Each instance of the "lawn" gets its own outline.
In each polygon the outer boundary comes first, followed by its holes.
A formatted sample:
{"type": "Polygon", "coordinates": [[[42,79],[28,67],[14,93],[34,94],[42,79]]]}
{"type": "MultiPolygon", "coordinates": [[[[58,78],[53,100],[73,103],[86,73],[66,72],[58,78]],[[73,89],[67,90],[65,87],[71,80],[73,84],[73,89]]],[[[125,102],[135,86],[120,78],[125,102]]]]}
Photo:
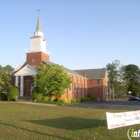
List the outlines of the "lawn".
{"type": "MultiPolygon", "coordinates": [[[[128,127],[121,128],[115,129],[108,131],[105,113],[106,111],[113,112],[119,112],[116,110],[92,109],[75,108],[62,106],[46,106],[30,105],[18,103],[10,102],[0,102],[0,140],[94,140],[94,136],[96,140],[128,140],[126,133],[130,126],[128,127]]],[[[132,127],[138,129],[139,125],[135,126],[132,127]]],[[[135,138],[138,139],[140,138],[135,138]]]]}

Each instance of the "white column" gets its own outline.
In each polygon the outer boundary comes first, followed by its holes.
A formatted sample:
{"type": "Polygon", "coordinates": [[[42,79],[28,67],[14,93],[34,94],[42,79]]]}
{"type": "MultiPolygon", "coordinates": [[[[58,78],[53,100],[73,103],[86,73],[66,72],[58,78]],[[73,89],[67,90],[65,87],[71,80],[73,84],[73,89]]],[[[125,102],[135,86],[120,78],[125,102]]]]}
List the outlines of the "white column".
{"type": "Polygon", "coordinates": [[[23,76],[21,76],[20,79],[20,95],[22,98],[23,94],[23,76]]]}
{"type": "Polygon", "coordinates": [[[18,76],[15,76],[15,86],[19,87],[18,86],[18,76]]]}

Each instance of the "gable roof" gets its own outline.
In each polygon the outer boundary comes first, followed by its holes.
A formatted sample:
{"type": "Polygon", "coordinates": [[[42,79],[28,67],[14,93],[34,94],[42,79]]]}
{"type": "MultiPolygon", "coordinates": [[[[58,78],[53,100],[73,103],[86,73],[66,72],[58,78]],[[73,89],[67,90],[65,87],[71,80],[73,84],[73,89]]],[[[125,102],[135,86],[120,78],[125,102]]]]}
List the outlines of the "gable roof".
{"type": "Polygon", "coordinates": [[[35,75],[37,74],[36,67],[32,66],[27,64],[28,65],[26,65],[20,69],[16,72],[15,71],[14,76],[20,76],[20,75],[24,76],[35,75]]]}
{"type": "Polygon", "coordinates": [[[103,79],[105,76],[106,72],[106,68],[101,68],[103,69],[89,69],[77,70],[73,70],[83,76],[84,72],[86,76],[86,78],[91,79],[103,79]]]}
{"type": "Polygon", "coordinates": [[[13,74],[26,65],[26,62],[24,62],[24,63],[15,69],[11,72],[11,76],[13,74]]]}
{"type": "MultiPolygon", "coordinates": [[[[105,75],[107,71],[106,68],[98,69],[90,69],[76,70],[71,70],[65,67],[63,67],[63,70],[68,73],[74,75],[84,78],[93,79],[101,79],[105,78],[105,75]],[[86,76],[85,78],[83,74],[84,74],[85,72],[86,76]]],[[[21,69],[25,66],[28,65],[28,67],[32,68],[33,69],[37,69],[35,68],[37,67],[26,64],[26,62],[20,66],[11,73],[11,74],[15,74],[21,69]]],[[[41,61],[46,64],[51,64],[52,65],[56,63],[54,63],[49,61],[43,60],[41,61]]]]}

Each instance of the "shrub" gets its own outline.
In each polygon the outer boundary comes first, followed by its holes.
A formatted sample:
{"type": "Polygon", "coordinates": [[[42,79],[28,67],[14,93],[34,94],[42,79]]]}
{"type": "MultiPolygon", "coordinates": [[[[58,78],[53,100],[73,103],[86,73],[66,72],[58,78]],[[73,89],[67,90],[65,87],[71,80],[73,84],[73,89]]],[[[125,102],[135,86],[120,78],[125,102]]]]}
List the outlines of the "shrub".
{"type": "Polygon", "coordinates": [[[49,101],[49,96],[43,96],[42,101],[45,102],[49,101]]]}
{"type": "Polygon", "coordinates": [[[87,97],[92,99],[93,101],[95,99],[94,95],[91,93],[90,92],[87,96],[87,97]]]}
{"type": "Polygon", "coordinates": [[[36,101],[41,102],[43,97],[44,96],[40,93],[37,93],[36,96],[36,101]]]}
{"type": "Polygon", "coordinates": [[[77,100],[75,99],[71,99],[71,103],[77,103],[77,100]]]}
{"type": "Polygon", "coordinates": [[[36,95],[37,93],[36,92],[32,92],[32,99],[33,101],[36,100],[36,95]]]}
{"type": "Polygon", "coordinates": [[[35,101],[39,102],[43,100],[43,95],[42,94],[37,92],[36,88],[33,88],[32,93],[32,100],[35,101]]]}
{"type": "Polygon", "coordinates": [[[63,98],[58,98],[58,102],[65,103],[71,103],[71,99],[63,98]]]}
{"type": "Polygon", "coordinates": [[[53,96],[51,96],[50,99],[50,101],[54,101],[56,98],[53,96]]]}
{"type": "Polygon", "coordinates": [[[81,102],[81,99],[76,99],[76,102],[79,103],[81,102]]]}
{"type": "Polygon", "coordinates": [[[71,99],[63,99],[63,103],[71,103],[71,99]]]}
{"type": "Polygon", "coordinates": [[[63,98],[58,98],[58,100],[57,98],[58,102],[63,102],[63,98]]]}
{"type": "Polygon", "coordinates": [[[0,101],[7,101],[7,94],[5,93],[0,93],[0,101]]]}
{"type": "Polygon", "coordinates": [[[19,93],[19,88],[15,86],[10,86],[8,90],[8,92],[7,96],[8,100],[16,100],[19,93]]]}
{"type": "Polygon", "coordinates": [[[39,102],[43,100],[43,95],[40,93],[33,92],[32,95],[32,100],[35,101],[39,102]]]}
{"type": "Polygon", "coordinates": [[[83,97],[85,98],[81,98],[81,102],[87,101],[91,101],[92,99],[88,97],[83,97]]]}
{"type": "Polygon", "coordinates": [[[71,103],[80,103],[81,101],[80,97],[79,99],[71,99],[71,103]]]}

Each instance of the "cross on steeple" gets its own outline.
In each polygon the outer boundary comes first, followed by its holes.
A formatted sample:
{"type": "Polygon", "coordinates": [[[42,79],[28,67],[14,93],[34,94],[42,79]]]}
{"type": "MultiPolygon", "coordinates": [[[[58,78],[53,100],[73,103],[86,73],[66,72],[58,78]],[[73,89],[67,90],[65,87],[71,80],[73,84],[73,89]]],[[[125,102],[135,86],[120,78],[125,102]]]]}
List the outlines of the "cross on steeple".
{"type": "Polygon", "coordinates": [[[40,11],[42,10],[39,10],[41,9],[37,10],[39,15],[40,15],[40,11]]]}

